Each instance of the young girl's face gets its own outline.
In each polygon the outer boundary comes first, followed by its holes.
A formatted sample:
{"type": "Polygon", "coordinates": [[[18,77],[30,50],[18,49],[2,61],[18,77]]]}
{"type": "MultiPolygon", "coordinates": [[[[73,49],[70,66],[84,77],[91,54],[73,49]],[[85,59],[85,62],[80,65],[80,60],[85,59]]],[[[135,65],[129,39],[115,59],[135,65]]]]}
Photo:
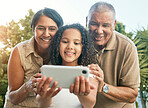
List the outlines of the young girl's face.
{"type": "Polygon", "coordinates": [[[81,54],[82,49],[82,45],[81,40],[82,40],[80,31],[76,29],[70,28],[71,29],[66,29],[63,34],[62,37],[61,41],[60,42],[60,54],[62,58],[62,65],[69,65],[71,66],[78,65],[78,59],[81,54]]]}

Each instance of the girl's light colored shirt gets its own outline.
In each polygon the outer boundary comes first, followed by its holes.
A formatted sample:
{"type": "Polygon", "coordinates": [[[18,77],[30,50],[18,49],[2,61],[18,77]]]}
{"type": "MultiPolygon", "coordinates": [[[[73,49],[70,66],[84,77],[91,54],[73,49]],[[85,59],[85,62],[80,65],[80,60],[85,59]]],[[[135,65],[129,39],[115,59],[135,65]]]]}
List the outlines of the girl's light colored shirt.
{"type": "Polygon", "coordinates": [[[79,101],[78,97],[75,95],[69,92],[69,89],[62,89],[54,98],[53,96],[53,100],[52,103],[49,108],[82,108],[82,106],[80,102],[79,101]]]}

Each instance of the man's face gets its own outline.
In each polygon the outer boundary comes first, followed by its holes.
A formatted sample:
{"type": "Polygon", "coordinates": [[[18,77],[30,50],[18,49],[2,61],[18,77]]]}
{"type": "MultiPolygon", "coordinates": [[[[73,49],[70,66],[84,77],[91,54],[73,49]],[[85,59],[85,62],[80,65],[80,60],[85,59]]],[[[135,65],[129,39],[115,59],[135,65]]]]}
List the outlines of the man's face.
{"type": "Polygon", "coordinates": [[[108,11],[110,12],[104,12],[100,13],[95,11],[93,11],[89,19],[89,28],[90,34],[92,37],[95,43],[95,46],[104,47],[106,45],[112,34],[115,29],[116,20],[115,22],[112,12],[108,11]]]}

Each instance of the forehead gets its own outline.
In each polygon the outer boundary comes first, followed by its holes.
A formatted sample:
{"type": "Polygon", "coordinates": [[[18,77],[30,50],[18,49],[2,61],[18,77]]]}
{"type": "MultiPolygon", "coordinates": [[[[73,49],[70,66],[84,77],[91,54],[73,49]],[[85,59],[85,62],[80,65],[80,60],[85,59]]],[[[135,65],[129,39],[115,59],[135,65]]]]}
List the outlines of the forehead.
{"type": "Polygon", "coordinates": [[[104,21],[105,23],[105,21],[109,22],[113,22],[114,19],[113,14],[111,11],[101,12],[93,11],[90,16],[90,20],[93,21],[97,21],[101,22],[104,21]]]}
{"type": "Polygon", "coordinates": [[[53,26],[57,27],[57,25],[55,21],[54,21],[50,18],[44,15],[40,16],[40,17],[38,21],[37,25],[48,26],[53,26]]]}
{"type": "Polygon", "coordinates": [[[81,39],[81,34],[79,30],[78,29],[70,28],[68,29],[66,29],[63,33],[62,37],[65,38],[63,37],[74,39],[81,39]]]}

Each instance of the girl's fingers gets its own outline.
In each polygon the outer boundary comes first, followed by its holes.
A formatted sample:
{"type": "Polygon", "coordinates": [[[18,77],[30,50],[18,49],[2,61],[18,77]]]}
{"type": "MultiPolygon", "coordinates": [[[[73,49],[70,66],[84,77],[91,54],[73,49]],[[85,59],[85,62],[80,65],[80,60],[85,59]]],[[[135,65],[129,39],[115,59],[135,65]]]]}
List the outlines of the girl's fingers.
{"type": "MultiPolygon", "coordinates": [[[[52,81],[52,78],[50,77],[48,77],[45,82],[44,85],[43,85],[41,90],[45,92],[46,92],[50,85],[52,81]]],[[[56,88],[54,84],[52,85],[53,89],[55,87],[56,88]],[[53,85],[54,85],[54,86],[53,87],[53,85]]]]}
{"type": "Polygon", "coordinates": [[[75,83],[74,86],[74,94],[77,95],[78,95],[79,91],[79,87],[80,81],[79,77],[76,77],[75,83]]]}
{"type": "Polygon", "coordinates": [[[46,80],[46,77],[42,77],[41,81],[38,83],[37,89],[37,93],[40,94],[40,92],[42,88],[42,87],[44,84],[46,80]]]}
{"type": "Polygon", "coordinates": [[[88,79],[86,77],[85,82],[85,86],[86,84],[85,89],[85,93],[84,94],[85,96],[89,94],[90,92],[90,85],[88,79]]]}
{"type": "Polygon", "coordinates": [[[74,82],[70,87],[69,89],[70,93],[74,93],[74,82]]]}
{"type": "Polygon", "coordinates": [[[52,97],[53,97],[59,93],[62,89],[60,86],[52,95],[52,97]]]}
{"type": "Polygon", "coordinates": [[[37,74],[33,75],[34,78],[41,78],[41,73],[35,73],[37,74]]]}
{"type": "Polygon", "coordinates": [[[80,93],[78,94],[83,95],[84,95],[85,91],[85,81],[84,76],[80,76],[80,93]]]}

